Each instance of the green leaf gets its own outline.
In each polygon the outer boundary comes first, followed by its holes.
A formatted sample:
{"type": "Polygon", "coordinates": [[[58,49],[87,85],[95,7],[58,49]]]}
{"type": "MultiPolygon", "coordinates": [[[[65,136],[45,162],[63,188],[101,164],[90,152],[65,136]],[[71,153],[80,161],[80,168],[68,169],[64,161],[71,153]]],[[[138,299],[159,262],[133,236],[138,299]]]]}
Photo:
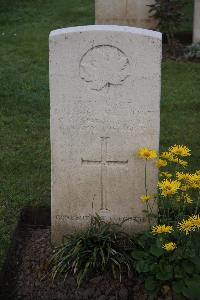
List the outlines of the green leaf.
{"type": "Polygon", "coordinates": [[[190,298],[188,299],[193,299],[197,300],[199,299],[200,291],[200,276],[197,276],[190,279],[186,280],[185,279],[185,284],[188,286],[183,289],[183,294],[184,296],[190,298]]]}
{"type": "Polygon", "coordinates": [[[186,273],[191,274],[193,273],[194,269],[194,267],[193,263],[189,262],[191,261],[185,260],[182,262],[182,266],[186,273]]]}
{"type": "Polygon", "coordinates": [[[150,267],[147,261],[143,260],[139,261],[136,263],[136,269],[138,273],[144,273],[149,271],[150,267]]]}
{"type": "Polygon", "coordinates": [[[194,264],[196,272],[199,273],[200,273],[200,257],[198,256],[194,256],[196,257],[190,258],[190,261],[194,264]]]}
{"type": "Polygon", "coordinates": [[[173,278],[173,274],[168,272],[163,272],[159,271],[161,272],[156,273],[156,278],[163,281],[170,280],[173,278]]]}
{"type": "Polygon", "coordinates": [[[178,265],[174,267],[174,277],[177,279],[184,278],[185,273],[183,271],[181,266],[179,265],[178,265]]]}
{"type": "Polygon", "coordinates": [[[139,260],[143,259],[149,255],[143,251],[135,250],[131,253],[131,255],[134,259],[139,260]]]}
{"type": "Polygon", "coordinates": [[[154,245],[151,245],[150,249],[150,253],[155,256],[158,257],[160,257],[164,252],[164,251],[160,246],[159,248],[156,244],[152,244],[154,245]]]}
{"type": "Polygon", "coordinates": [[[180,295],[185,287],[184,281],[183,280],[179,280],[172,283],[172,289],[174,293],[180,295]]]}
{"type": "Polygon", "coordinates": [[[145,289],[148,291],[153,291],[151,292],[155,291],[158,285],[156,281],[153,276],[150,276],[146,278],[145,281],[145,289]]]}
{"type": "Polygon", "coordinates": [[[166,273],[172,273],[173,271],[173,266],[168,263],[168,260],[167,260],[163,258],[164,259],[160,260],[159,264],[159,268],[161,272],[166,273]]]}

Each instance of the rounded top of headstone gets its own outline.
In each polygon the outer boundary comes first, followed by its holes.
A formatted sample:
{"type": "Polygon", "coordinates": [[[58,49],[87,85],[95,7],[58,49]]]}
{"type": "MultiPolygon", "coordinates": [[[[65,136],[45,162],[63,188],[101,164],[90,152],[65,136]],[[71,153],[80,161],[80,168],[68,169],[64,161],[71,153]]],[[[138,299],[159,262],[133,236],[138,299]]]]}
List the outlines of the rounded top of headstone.
{"type": "Polygon", "coordinates": [[[49,37],[50,39],[55,37],[56,36],[71,33],[77,33],[95,31],[106,31],[119,32],[130,33],[145,36],[150,37],[161,40],[162,38],[162,33],[161,33],[157,31],[149,30],[141,28],[131,27],[127,26],[109,25],[89,25],[87,26],[80,26],[64,28],[59,29],[51,31],[49,37]]]}

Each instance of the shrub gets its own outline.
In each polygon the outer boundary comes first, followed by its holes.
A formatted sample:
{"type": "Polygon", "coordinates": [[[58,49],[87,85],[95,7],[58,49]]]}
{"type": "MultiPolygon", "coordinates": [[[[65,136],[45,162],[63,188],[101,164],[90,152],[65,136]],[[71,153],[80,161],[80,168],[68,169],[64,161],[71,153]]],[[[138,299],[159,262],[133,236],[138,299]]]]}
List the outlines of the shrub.
{"type": "Polygon", "coordinates": [[[91,226],[85,231],[75,233],[67,236],[65,243],[60,247],[56,249],[49,263],[50,269],[50,273],[54,279],[57,274],[63,274],[67,275],[69,273],[76,275],[78,287],[86,277],[96,273],[111,272],[114,278],[121,278],[122,273],[129,273],[130,269],[133,264],[133,260],[130,254],[133,247],[133,242],[125,233],[120,230],[121,225],[107,223],[101,219],[97,214],[96,216],[91,218],[91,226]]]}
{"type": "Polygon", "coordinates": [[[200,59],[200,41],[199,43],[195,43],[191,45],[186,47],[185,50],[184,54],[187,59],[200,59]]]}
{"type": "Polygon", "coordinates": [[[171,50],[173,50],[175,42],[174,33],[178,31],[177,30],[181,24],[184,15],[183,13],[183,9],[186,2],[185,0],[155,0],[155,4],[149,5],[150,9],[150,12],[155,19],[156,19],[158,23],[157,28],[162,32],[166,33],[168,43],[171,50]]]}

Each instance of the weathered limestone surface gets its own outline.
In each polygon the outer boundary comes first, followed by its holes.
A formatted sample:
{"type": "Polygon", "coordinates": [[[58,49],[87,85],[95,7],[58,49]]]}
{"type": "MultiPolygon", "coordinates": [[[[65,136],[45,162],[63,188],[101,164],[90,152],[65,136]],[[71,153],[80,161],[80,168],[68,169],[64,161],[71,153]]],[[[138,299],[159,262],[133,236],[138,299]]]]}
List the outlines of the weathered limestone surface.
{"type": "Polygon", "coordinates": [[[195,43],[200,42],[200,0],[195,0],[194,11],[194,17],[193,34],[193,43],[195,43]]]}
{"type": "MultiPolygon", "coordinates": [[[[98,213],[106,219],[118,222],[126,218],[131,218],[123,224],[128,231],[139,231],[145,229],[147,224],[142,211],[144,207],[139,198],[144,192],[144,162],[137,158],[135,154],[138,148],[147,146],[157,150],[159,146],[160,111],[160,75],[161,53],[161,34],[157,32],[135,28],[116,26],[89,26],[61,29],[52,31],[50,35],[50,79],[52,178],[52,242],[59,242],[64,234],[83,228],[88,224],[91,215],[98,213]]],[[[148,169],[149,180],[148,185],[150,194],[156,192],[157,170],[151,162],[148,169]]]]}
{"type": "Polygon", "coordinates": [[[149,7],[146,5],[150,5],[154,3],[154,0],[95,0],[95,20],[96,24],[106,24],[125,25],[132,26],[149,29],[155,29],[157,24],[154,18],[152,18],[149,12],[149,7]]]}

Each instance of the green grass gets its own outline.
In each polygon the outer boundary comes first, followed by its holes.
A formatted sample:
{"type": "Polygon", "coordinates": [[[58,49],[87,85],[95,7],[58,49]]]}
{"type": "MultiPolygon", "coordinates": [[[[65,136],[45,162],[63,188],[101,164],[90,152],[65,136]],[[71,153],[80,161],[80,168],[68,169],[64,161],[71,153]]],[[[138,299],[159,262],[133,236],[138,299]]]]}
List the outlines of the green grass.
{"type": "Polygon", "coordinates": [[[194,0],[188,0],[186,4],[184,10],[184,20],[182,25],[181,26],[180,31],[185,32],[192,32],[193,30],[193,18],[194,4],[194,0]]]}
{"type": "Polygon", "coordinates": [[[30,204],[34,206],[43,205],[50,205],[50,161],[49,128],[49,101],[48,78],[48,36],[50,31],[57,28],[94,23],[94,8],[93,1],[85,0],[0,0],[0,55],[1,59],[0,68],[0,178],[1,185],[0,192],[0,266],[10,240],[10,235],[14,229],[19,211],[24,206],[30,204]]]}
{"type": "Polygon", "coordinates": [[[192,149],[191,166],[194,169],[200,167],[199,151],[200,149],[200,140],[199,136],[200,128],[200,84],[200,64],[190,63],[178,63],[170,61],[163,64],[162,73],[162,87],[161,110],[161,149],[175,143],[188,145],[192,149]]]}
{"type": "MultiPolygon", "coordinates": [[[[50,31],[55,28],[94,23],[94,4],[92,0],[0,0],[0,55],[1,59],[0,66],[0,179],[1,186],[0,191],[0,266],[10,241],[10,237],[15,226],[18,214],[21,208],[29,204],[36,206],[50,205],[50,161],[49,128],[49,101],[48,78],[48,36],[50,31]]],[[[191,146],[194,154],[192,163],[194,168],[199,166],[198,156],[199,146],[199,129],[200,69],[200,64],[190,64],[167,62],[163,66],[163,87],[161,111],[161,143],[162,147],[168,146],[175,143],[185,143],[191,146]]]]}

